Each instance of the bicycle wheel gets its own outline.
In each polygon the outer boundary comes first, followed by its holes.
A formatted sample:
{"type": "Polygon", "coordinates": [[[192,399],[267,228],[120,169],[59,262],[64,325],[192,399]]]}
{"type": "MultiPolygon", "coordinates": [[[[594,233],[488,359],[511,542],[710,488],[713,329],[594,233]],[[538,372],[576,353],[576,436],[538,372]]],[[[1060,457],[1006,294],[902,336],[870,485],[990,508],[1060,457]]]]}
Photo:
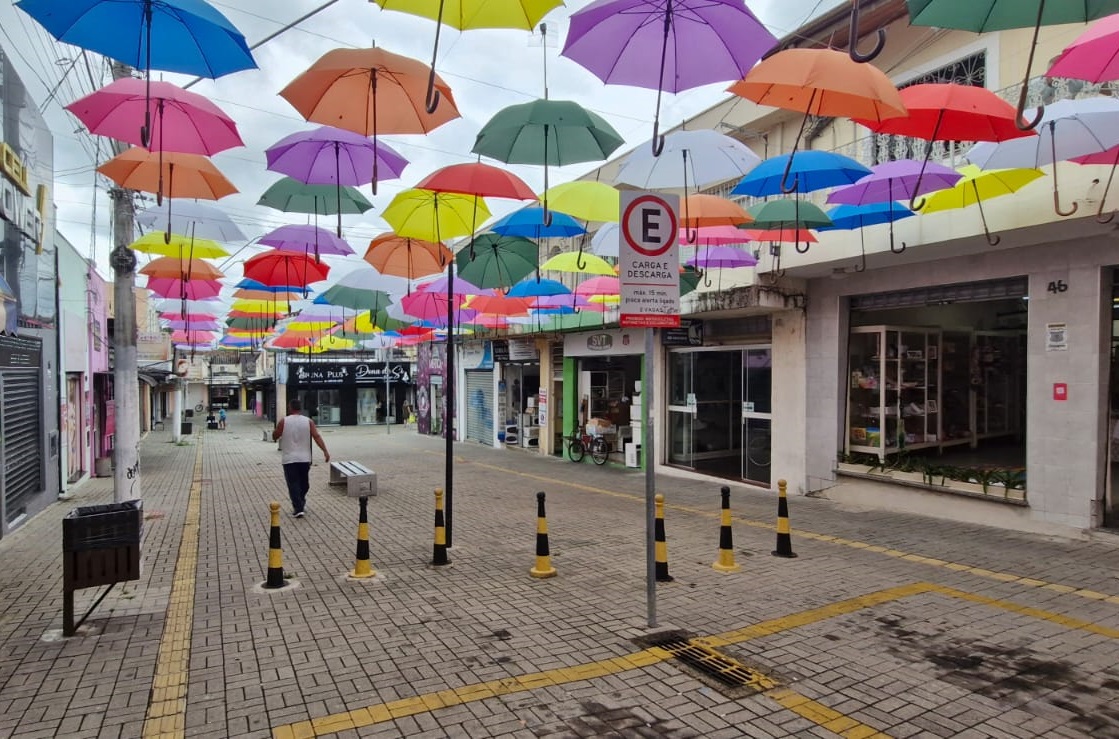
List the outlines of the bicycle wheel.
{"type": "Polygon", "coordinates": [[[583,442],[577,439],[573,439],[569,444],[568,451],[569,458],[574,462],[581,462],[585,455],[585,448],[583,442]]]}
{"type": "Polygon", "coordinates": [[[595,437],[591,444],[591,453],[593,461],[598,465],[603,465],[608,459],[610,449],[609,444],[605,438],[601,437],[595,437]]]}
{"type": "Polygon", "coordinates": [[[750,462],[756,466],[763,467],[769,466],[771,458],[771,445],[769,436],[756,436],[750,440],[748,444],[747,455],[750,462]]]}

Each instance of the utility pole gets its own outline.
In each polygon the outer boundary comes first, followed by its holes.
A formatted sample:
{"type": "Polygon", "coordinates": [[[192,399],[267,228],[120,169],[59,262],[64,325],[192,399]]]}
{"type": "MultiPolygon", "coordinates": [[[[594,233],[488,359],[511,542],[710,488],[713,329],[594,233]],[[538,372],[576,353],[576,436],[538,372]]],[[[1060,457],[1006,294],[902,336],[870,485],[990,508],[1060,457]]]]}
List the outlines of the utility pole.
{"type": "MultiPolygon", "coordinates": [[[[141,498],[139,440],[140,428],[137,367],[137,327],[134,288],[137,259],[129,246],[134,239],[134,210],[133,191],[114,186],[109,193],[113,202],[113,228],[115,246],[109,257],[114,273],[114,377],[115,431],[113,456],[114,462],[114,502],[141,498]]],[[[131,77],[132,68],[122,63],[112,62],[113,80],[131,77]]],[[[114,151],[119,154],[127,148],[122,142],[113,142],[114,151]]]]}

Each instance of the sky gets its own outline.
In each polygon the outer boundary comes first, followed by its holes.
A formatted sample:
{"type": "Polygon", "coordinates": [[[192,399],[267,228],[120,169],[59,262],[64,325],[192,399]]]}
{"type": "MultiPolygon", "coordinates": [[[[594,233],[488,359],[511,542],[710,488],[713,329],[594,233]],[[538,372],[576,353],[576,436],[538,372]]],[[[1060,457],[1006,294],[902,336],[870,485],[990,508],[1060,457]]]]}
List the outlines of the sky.
{"type": "MultiPolygon", "coordinates": [[[[626,140],[615,156],[649,141],[656,95],[654,91],[605,84],[576,63],[559,55],[572,13],[589,4],[589,0],[572,0],[545,16],[548,41],[542,45],[540,31],[494,30],[457,31],[443,26],[436,70],[453,91],[461,116],[425,136],[380,136],[410,162],[399,180],[382,181],[374,198],[368,185],[361,189],[375,207],[363,215],[343,217],[343,234],[360,258],[372,237],[391,229],[379,216],[392,197],[442,166],[477,160],[470,152],[479,128],[501,108],[543,97],[545,65],[549,98],[573,100],[604,117],[626,140]]],[[[307,216],[281,213],[255,204],[261,193],[282,175],[267,171],[264,150],[288,134],[313,128],[278,92],[322,55],[333,48],[377,46],[430,64],[435,22],[401,13],[386,11],[368,0],[341,0],[253,52],[259,68],[197,83],[190,90],[208,97],[236,121],[245,146],[217,154],[212,160],[241,192],[215,203],[233,218],[251,240],[280,225],[307,222],[307,216]]],[[[57,227],[82,254],[93,257],[103,276],[111,277],[107,254],[111,251],[109,181],[94,174],[95,165],[111,157],[108,141],[90,135],[63,106],[111,81],[107,65],[91,54],[89,69],[74,48],[60,44],[13,4],[0,0],[0,41],[54,133],[57,227]]],[[[210,0],[253,44],[322,4],[326,0],[285,0],[269,4],[252,0],[210,0]]],[[[778,39],[845,0],[747,0],[747,4],[778,39]]],[[[662,97],[661,130],[667,130],[725,98],[724,83],[662,97]]],[[[511,169],[538,192],[543,188],[543,167],[487,162],[511,169]]],[[[241,250],[224,266],[231,281],[239,277],[239,262],[266,248],[252,243],[230,246],[241,250]]],[[[549,169],[549,185],[577,178],[597,165],[592,163],[549,169]]],[[[508,201],[492,201],[491,209],[497,217],[521,205],[508,201]]],[[[184,85],[192,77],[156,72],[152,77],[184,85]]],[[[344,274],[343,262],[335,262],[337,276],[344,274]]],[[[361,266],[352,256],[345,264],[361,266]]]]}

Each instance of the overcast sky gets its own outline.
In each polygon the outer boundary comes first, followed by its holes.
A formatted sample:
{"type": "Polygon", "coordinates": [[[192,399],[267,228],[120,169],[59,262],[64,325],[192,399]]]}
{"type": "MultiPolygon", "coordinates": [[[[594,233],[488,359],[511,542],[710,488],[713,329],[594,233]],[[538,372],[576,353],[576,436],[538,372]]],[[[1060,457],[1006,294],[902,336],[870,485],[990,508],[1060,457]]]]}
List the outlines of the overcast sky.
{"type": "MultiPolygon", "coordinates": [[[[438,167],[476,159],[470,152],[478,129],[502,107],[543,97],[546,54],[549,98],[574,100],[603,116],[627,141],[617,154],[649,140],[656,92],[618,86],[607,86],[576,63],[559,56],[570,14],[588,4],[589,0],[571,0],[545,17],[550,32],[547,49],[526,31],[480,30],[462,33],[443,27],[437,70],[452,89],[462,117],[425,136],[385,136],[384,140],[411,162],[399,180],[380,182],[374,209],[361,216],[344,217],[344,235],[360,257],[372,237],[390,229],[378,215],[396,193],[410,187],[438,167]]],[[[241,192],[218,202],[252,239],[284,223],[305,223],[307,216],[281,213],[255,204],[261,193],[281,175],[266,170],[264,150],[289,133],[312,128],[277,92],[326,52],[334,48],[376,46],[430,63],[435,22],[395,12],[386,12],[367,0],[342,0],[253,52],[260,69],[199,82],[191,90],[209,97],[236,121],[246,146],[218,154],[212,159],[241,192]]],[[[98,144],[62,106],[94,90],[89,71],[100,86],[111,81],[106,69],[96,64],[88,71],[71,46],[60,45],[12,3],[0,1],[0,41],[44,115],[55,136],[55,192],[59,229],[84,255],[93,252],[103,275],[109,276],[107,257],[110,248],[108,182],[102,178],[96,183],[93,171],[98,144]]],[[[268,4],[253,0],[211,0],[244,34],[250,45],[325,2],[321,0],[285,0],[268,4]]],[[[846,0],[748,0],[747,4],[778,38],[846,0]]],[[[662,131],[722,100],[725,83],[665,96],[662,103],[662,131]]],[[[596,165],[583,164],[550,170],[550,185],[576,178],[596,165]]],[[[538,191],[543,187],[543,167],[515,166],[510,168],[538,191]]],[[[490,207],[498,215],[516,206],[496,200],[490,207]]],[[[164,73],[162,78],[182,85],[191,78],[164,73]]],[[[264,249],[254,245],[243,250],[237,261],[264,249]]],[[[100,143],[100,162],[110,157],[105,140],[100,143]]],[[[240,276],[234,265],[229,276],[240,276]]]]}

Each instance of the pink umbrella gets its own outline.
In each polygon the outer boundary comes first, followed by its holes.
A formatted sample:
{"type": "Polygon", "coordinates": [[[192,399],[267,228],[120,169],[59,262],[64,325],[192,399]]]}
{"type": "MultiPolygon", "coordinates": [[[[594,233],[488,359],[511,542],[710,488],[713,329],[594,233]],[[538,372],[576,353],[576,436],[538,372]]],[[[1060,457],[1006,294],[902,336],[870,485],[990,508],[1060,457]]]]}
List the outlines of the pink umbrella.
{"type": "Polygon", "coordinates": [[[1100,83],[1119,79],[1119,13],[1102,18],[1093,24],[1067,47],[1062,52],[1047,71],[1046,76],[1084,80],[1095,83],[1100,83]]]}
{"type": "Polygon", "coordinates": [[[751,240],[747,232],[734,226],[723,225],[701,227],[692,230],[690,235],[696,237],[693,242],[688,242],[688,229],[684,228],[679,230],[679,243],[683,245],[696,244],[710,245],[743,244],[751,240]]]}
{"type": "MultiPolygon", "coordinates": [[[[438,325],[445,325],[448,311],[448,294],[444,292],[424,291],[417,291],[403,297],[399,302],[402,311],[409,316],[434,323],[444,322],[438,325]]],[[[453,299],[457,314],[455,320],[457,324],[461,317],[472,318],[478,312],[470,310],[463,310],[462,306],[469,296],[457,293],[453,299]]]]}
{"type": "Polygon", "coordinates": [[[576,294],[586,297],[590,297],[598,295],[620,295],[620,281],[618,277],[602,276],[586,279],[576,287],[576,294]]]}
{"type": "Polygon", "coordinates": [[[158,296],[166,298],[178,298],[186,300],[202,300],[215,297],[219,295],[222,287],[221,283],[216,281],[203,281],[199,280],[189,281],[173,278],[148,278],[147,288],[158,296]]]}
{"type": "Polygon", "coordinates": [[[201,95],[184,90],[169,82],[151,82],[151,99],[146,98],[144,80],[122,78],[66,106],[92,133],[105,136],[153,151],[177,152],[209,156],[227,149],[244,145],[233,120],[212,102],[201,95]],[[142,141],[140,124],[145,118],[145,108],[154,121],[149,142],[142,141]]]}
{"type": "Polygon", "coordinates": [[[174,342],[201,343],[208,343],[214,340],[218,335],[214,332],[206,331],[184,330],[180,330],[172,332],[171,339],[174,342]]]}
{"type": "Polygon", "coordinates": [[[196,321],[175,319],[167,322],[168,328],[183,330],[208,331],[220,331],[223,327],[214,320],[206,321],[196,321]]]}
{"type": "Polygon", "coordinates": [[[198,321],[204,321],[217,320],[217,314],[195,313],[182,313],[177,310],[164,311],[159,314],[160,319],[171,320],[198,321]]]}
{"type": "Polygon", "coordinates": [[[1107,196],[1114,178],[1116,169],[1119,165],[1119,145],[1105,151],[1073,158],[1073,162],[1084,165],[1106,165],[1112,167],[1103,193],[1100,198],[1100,204],[1097,211],[1097,221],[1101,223],[1107,223],[1115,218],[1114,212],[1104,217],[1103,213],[1107,196]]]}

